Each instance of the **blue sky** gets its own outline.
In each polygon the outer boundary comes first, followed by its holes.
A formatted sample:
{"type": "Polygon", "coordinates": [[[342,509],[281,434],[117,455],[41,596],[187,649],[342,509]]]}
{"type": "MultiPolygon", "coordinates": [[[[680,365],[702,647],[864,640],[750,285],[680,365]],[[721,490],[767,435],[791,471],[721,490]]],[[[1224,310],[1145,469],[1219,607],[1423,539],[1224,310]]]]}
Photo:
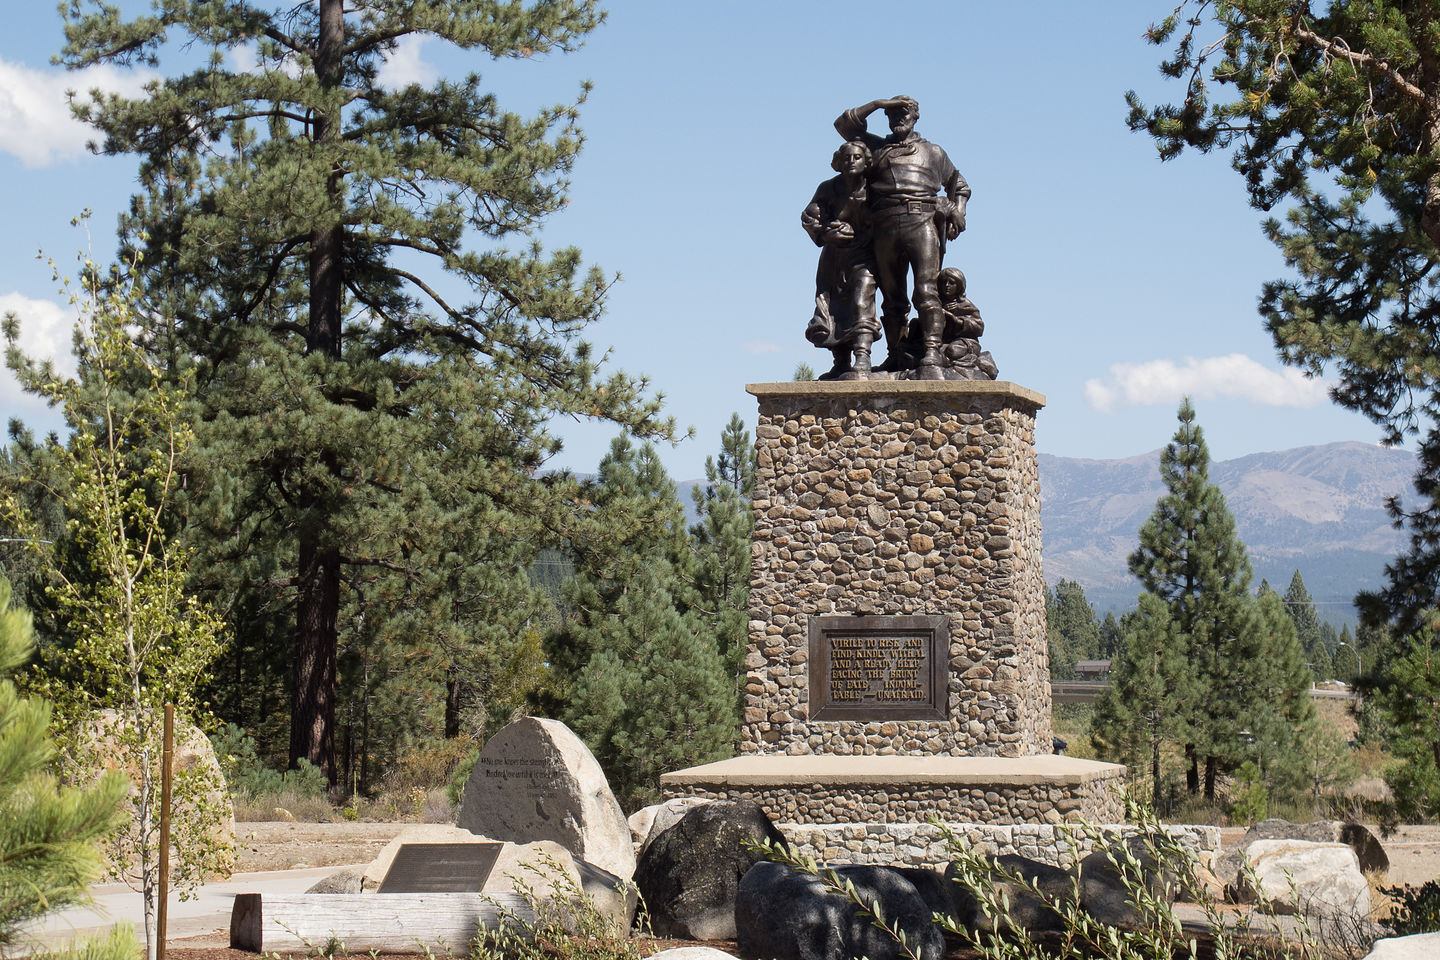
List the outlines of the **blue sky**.
{"type": "MultiPolygon", "coordinates": [[[[393,83],[478,72],[507,108],[523,111],[574,98],[585,79],[595,87],[581,114],[588,143],[572,179],[571,203],[539,235],[547,246],[578,245],[588,260],[619,276],[605,317],[588,335],[621,369],[648,376],[673,416],[697,435],[662,454],[676,479],[698,478],[732,410],[754,423],[755,405],[745,383],[788,379],[802,360],[823,371],[829,358],[802,337],[812,306],[816,252],[798,218],[839,142],[831,122],[844,109],[877,98],[906,93],[921,102],[920,134],[944,147],[972,186],[967,232],[951,245],[946,263],[964,268],[1001,376],[1047,395],[1036,433],[1040,451],[1070,457],[1119,458],[1154,450],[1169,439],[1180,394],[1192,394],[1215,459],[1339,440],[1375,441],[1378,429],[1327,400],[1323,386],[1282,367],[1254,309],[1261,284],[1286,272],[1245,201],[1241,181],[1221,157],[1188,157],[1161,165],[1150,140],[1125,129],[1123,92],[1134,87],[1150,102],[1178,94],[1156,71],[1160,52],[1140,39],[1147,24],[1169,12],[1165,1],[985,3],[977,2],[795,2],[614,0],[608,21],[578,53],[496,64],[429,39],[403,45],[386,68],[393,83]]],[[[12,4],[0,48],[0,310],[18,311],[32,352],[65,352],[71,318],[39,250],[70,269],[73,252],[88,245],[98,261],[112,254],[114,220],[134,189],[135,158],[86,154],[86,131],[68,119],[62,91],[96,85],[134,91],[142,78],[113,69],[80,78],[49,63],[62,41],[60,21],[50,4],[12,4]],[[85,207],[94,210],[88,237],[69,223],[85,207]]],[[[614,430],[565,423],[566,448],[556,465],[593,472],[614,430]]],[[[0,371],[0,410],[43,428],[57,420],[0,371]]]]}

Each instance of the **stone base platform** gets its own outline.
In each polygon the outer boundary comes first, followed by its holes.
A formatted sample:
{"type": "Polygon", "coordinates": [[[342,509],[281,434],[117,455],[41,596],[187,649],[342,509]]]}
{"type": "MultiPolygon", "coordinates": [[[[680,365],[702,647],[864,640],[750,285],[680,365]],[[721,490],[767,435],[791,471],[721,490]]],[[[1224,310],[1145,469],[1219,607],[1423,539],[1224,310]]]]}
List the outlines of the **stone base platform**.
{"type": "MultiPolygon", "coordinates": [[[[976,824],[970,823],[804,824],[776,823],[795,855],[833,864],[847,863],[918,866],[943,869],[954,857],[951,839],[991,857],[1012,854],[1067,870],[1103,843],[1134,834],[1139,828],[1126,824],[1090,825],[1083,829],[1074,824],[976,824]]],[[[1166,824],[1164,830],[1199,864],[1209,869],[1220,852],[1220,827],[1205,825],[1166,824]]]]}
{"type": "Polygon", "coordinates": [[[932,820],[969,824],[1053,824],[1082,821],[1091,824],[1112,824],[1124,821],[1124,806],[1119,792],[1124,782],[1125,766],[1054,755],[1017,757],[758,755],[751,754],[662,775],[660,788],[665,799],[688,796],[716,799],[747,799],[758,803],[774,823],[793,826],[926,825],[932,820]]]}

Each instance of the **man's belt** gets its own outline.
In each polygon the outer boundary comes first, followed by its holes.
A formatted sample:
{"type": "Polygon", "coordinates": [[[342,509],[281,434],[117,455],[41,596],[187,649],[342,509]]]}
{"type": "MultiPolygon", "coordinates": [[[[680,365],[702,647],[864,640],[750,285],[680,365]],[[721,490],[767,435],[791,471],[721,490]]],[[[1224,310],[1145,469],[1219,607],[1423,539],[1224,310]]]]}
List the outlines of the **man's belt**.
{"type": "Polygon", "coordinates": [[[912,199],[892,201],[882,201],[876,205],[874,212],[883,215],[905,214],[916,215],[933,215],[937,208],[937,201],[934,197],[925,199],[912,199]]]}

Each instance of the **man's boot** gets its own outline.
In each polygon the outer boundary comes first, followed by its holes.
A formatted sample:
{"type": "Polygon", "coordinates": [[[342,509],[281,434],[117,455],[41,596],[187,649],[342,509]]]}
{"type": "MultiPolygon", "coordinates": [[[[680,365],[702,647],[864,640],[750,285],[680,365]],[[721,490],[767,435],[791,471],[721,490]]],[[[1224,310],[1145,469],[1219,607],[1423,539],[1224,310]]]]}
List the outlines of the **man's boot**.
{"type": "Polygon", "coordinates": [[[816,379],[823,381],[828,381],[852,379],[849,375],[852,370],[850,360],[850,349],[842,347],[833,347],[831,350],[834,361],[831,369],[816,379]]]}
{"type": "Polygon", "coordinates": [[[839,378],[845,380],[869,380],[872,372],[871,361],[871,351],[872,337],[860,335],[856,337],[854,344],[854,357],[852,369],[839,378]]]}
{"type": "Polygon", "coordinates": [[[906,322],[906,317],[902,315],[897,318],[882,318],[884,333],[887,344],[887,355],[885,361],[872,369],[882,372],[898,372],[908,369],[910,365],[909,360],[903,345],[906,322]]]}
{"type": "Polygon", "coordinates": [[[943,316],[936,322],[934,317],[928,316],[919,321],[923,324],[923,353],[916,368],[915,379],[922,380],[942,380],[946,379],[944,367],[945,363],[942,348],[943,316]]]}

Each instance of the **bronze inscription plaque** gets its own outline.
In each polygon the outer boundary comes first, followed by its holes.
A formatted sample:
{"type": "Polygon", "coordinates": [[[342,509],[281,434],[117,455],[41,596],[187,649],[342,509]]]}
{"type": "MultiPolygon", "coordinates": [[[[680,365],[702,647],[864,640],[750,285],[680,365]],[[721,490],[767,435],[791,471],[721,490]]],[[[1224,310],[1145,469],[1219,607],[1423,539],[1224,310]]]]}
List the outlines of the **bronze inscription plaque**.
{"type": "Polygon", "coordinates": [[[945,720],[947,704],[948,618],[941,616],[844,616],[838,617],[812,617],[809,622],[809,698],[811,719],[819,721],[945,720]]]}
{"type": "Polygon", "coordinates": [[[378,889],[380,893],[481,892],[504,844],[497,842],[486,843],[406,843],[401,845],[378,889]]]}

